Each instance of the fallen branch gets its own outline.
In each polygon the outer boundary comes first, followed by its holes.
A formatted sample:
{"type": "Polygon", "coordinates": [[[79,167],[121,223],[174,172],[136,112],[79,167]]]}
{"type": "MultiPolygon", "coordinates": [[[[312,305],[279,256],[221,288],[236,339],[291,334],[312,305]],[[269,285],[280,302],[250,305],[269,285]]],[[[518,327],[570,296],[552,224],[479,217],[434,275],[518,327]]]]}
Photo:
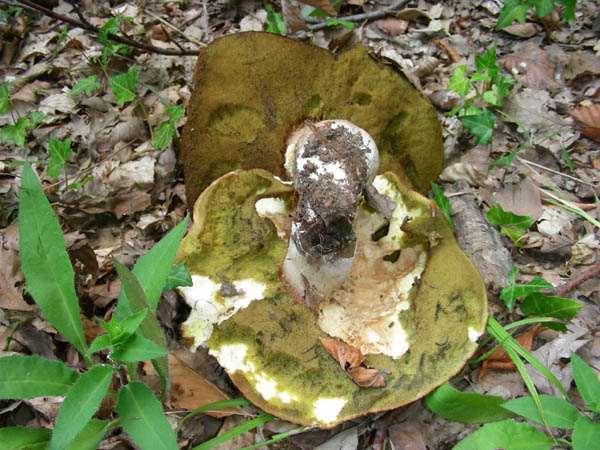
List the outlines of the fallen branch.
{"type": "MultiPolygon", "coordinates": [[[[381,9],[376,10],[368,13],[357,14],[355,15],[337,18],[339,21],[350,22],[359,22],[378,19],[385,17],[388,13],[405,5],[410,0],[397,0],[390,5],[381,9]]],[[[309,29],[312,31],[317,31],[325,28],[329,26],[326,21],[324,21],[313,25],[309,25],[309,29]]]]}
{"type": "MultiPolygon", "coordinates": [[[[47,16],[68,24],[74,27],[83,29],[96,35],[100,32],[99,28],[87,22],[81,21],[55,12],[32,1],[26,0],[20,0],[15,2],[11,2],[6,0],[0,0],[0,2],[9,5],[17,5],[27,9],[39,12],[47,16]]],[[[137,48],[148,52],[172,56],[195,56],[199,54],[201,50],[173,50],[160,48],[111,33],[108,33],[107,38],[115,42],[137,48]]]]}
{"type": "Polygon", "coordinates": [[[553,295],[559,297],[563,297],[578,286],[589,279],[600,275],[600,263],[597,264],[586,270],[576,276],[571,280],[565,283],[559,287],[555,289],[549,289],[541,291],[544,295],[553,295]]]}

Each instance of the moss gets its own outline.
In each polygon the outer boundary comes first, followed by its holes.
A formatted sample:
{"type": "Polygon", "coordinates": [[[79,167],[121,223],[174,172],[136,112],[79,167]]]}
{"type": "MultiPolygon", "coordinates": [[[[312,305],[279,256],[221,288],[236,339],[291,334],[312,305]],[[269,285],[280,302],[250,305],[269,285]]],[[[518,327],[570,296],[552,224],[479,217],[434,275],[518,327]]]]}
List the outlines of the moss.
{"type": "Polygon", "coordinates": [[[238,371],[229,375],[248,399],[264,410],[284,419],[305,425],[314,424],[313,403],[318,397],[340,397],[349,399],[335,423],[364,414],[399,407],[424,395],[459,371],[477,345],[468,338],[468,327],[483,331],[487,318],[485,288],[478,273],[458,247],[451,231],[442,214],[432,216],[429,211],[429,200],[401,185],[394,174],[385,174],[401,193],[406,202],[423,213],[403,226],[408,242],[429,243],[429,234],[435,232],[439,237],[438,243],[430,249],[427,265],[419,283],[409,294],[410,310],[400,312],[400,322],[408,334],[411,346],[408,352],[396,360],[383,355],[368,355],[367,362],[370,366],[391,371],[386,377],[386,388],[360,388],[345,376],[339,365],[324,350],[317,339],[324,334],[317,325],[317,318],[305,306],[294,303],[287,294],[278,276],[278,269],[285,255],[286,243],[279,240],[271,223],[260,218],[254,211],[254,204],[259,197],[275,196],[289,199],[292,194],[289,189],[262,170],[236,172],[221,179],[202,194],[194,209],[194,225],[180,247],[177,261],[184,261],[192,274],[203,274],[215,277],[224,272],[232,280],[249,277],[266,282],[268,287],[264,300],[256,301],[215,327],[209,342],[210,348],[217,349],[224,344],[243,343],[248,346],[248,358],[255,364],[257,372],[264,371],[267,376],[276,380],[279,387],[297,396],[299,400],[286,404],[279,399],[265,400],[257,390],[255,378],[238,371]]]}
{"type": "Polygon", "coordinates": [[[357,47],[336,56],[322,49],[268,33],[239,33],[213,41],[199,56],[194,81],[194,93],[189,103],[188,118],[182,137],[182,153],[188,202],[191,206],[199,193],[218,177],[236,168],[263,168],[280,177],[286,176],[283,167],[286,136],[305,119],[346,119],[369,132],[381,149],[381,172],[393,171],[405,182],[411,183],[420,191],[426,191],[441,169],[443,155],[441,131],[436,112],[407,80],[388,66],[374,61],[365,47],[357,47]]]}

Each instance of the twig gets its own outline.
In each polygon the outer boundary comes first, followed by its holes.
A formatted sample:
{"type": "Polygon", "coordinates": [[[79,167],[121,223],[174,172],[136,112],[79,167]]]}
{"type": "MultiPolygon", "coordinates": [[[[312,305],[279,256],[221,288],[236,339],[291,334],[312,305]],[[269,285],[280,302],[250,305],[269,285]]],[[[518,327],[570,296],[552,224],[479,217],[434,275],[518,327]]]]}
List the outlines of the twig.
{"type": "Polygon", "coordinates": [[[597,264],[579,274],[569,281],[554,290],[555,289],[550,289],[542,290],[541,292],[546,295],[553,295],[559,297],[563,297],[578,286],[589,279],[594,277],[600,275],[600,263],[597,264]]]}
{"type": "MultiPolygon", "coordinates": [[[[26,0],[18,0],[17,4],[27,9],[39,12],[47,16],[66,23],[74,27],[83,29],[94,34],[98,34],[101,30],[97,27],[61,14],[59,14],[32,1],[26,0]]],[[[199,54],[201,50],[195,50],[177,51],[169,49],[163,49],[110,33],[108,33],[107,38],[113,41],[143,50],[148,52],[173,56],[194,56],[199,54]]],[[[13,5],[16,3],[5,0],[0,0],[0,2],[6,4],[13,5]]]]}
{"type": "Polygon", "coordinates": [[[166,26],[172,29],[189,41],[194,43],[200,46],[205,48],[206,44],[194,38],[185,35],[185,33],[161,17],[149,11],[145,10],[144,11],[145,13],[158,20],[166,26]]]}
{"type": "Polygon", "coordinates": [[[544,166],[534,162],[521,158],[523,157],[516,156],[515,158],[519,161],[526,165],[528,165],[536,167],[552,173],[558,175],[562,176],[569,179],[579,183],[587,185],[593,188],[599,187],[593,183],[582,180],[581,179],[555,170],[544,166]]]}
{"type": "MultiPolygon", "coordinates": [[[[410,0],[397,0],[390,5],[381,9],[373,11],[372,12],[337,18],[339,21],[352,22],[360,22],[368,20],[372,20],[381,18],[385,17],[388,13],[405,5],[410,0]]],[[[314,25],[309,25],[309,29],[312,31],[317,31],[325,28],[329,26],[326,22],[321,22],[314,25]]]]}

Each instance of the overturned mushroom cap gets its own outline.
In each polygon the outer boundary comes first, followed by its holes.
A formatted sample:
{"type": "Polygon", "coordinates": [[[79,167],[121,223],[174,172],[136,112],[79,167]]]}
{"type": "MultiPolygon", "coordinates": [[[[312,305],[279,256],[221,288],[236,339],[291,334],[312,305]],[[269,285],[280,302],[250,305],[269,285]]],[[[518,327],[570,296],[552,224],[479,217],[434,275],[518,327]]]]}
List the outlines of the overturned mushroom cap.
{"type": "Polygon", "coordinates": [[[364,414],[395,408],[419,398],[457,373],[476,348],[476,339],[483,332],[487,315],[485,290],[479,274],[459,248],[442,214],[432,214],[429,200],[406,189],[392,172],[376,177],[373,184],[379,193],[389,196],[397,205],[389,221],[361,200],[353,222],[356,238],[355,259],[342,284],[331,292],[316,312],[292,299],[280,271],[288,252],[291,226],[290,214],[296,205],[296,196],[292,189],[266,171],[256,169],[229,173],[213,183],[202,193],[194,207],[194,225],[180,247],[177,260],[184,263],[192,275],[193,285],[180,291],[192,310],[181,330],[189,346],[206,345],[245,396],[260,408],[286,420],[308,426],[332,427],[341,422],[364,414]],[[361,387],[350,378],[318,340],[322,337],[331,337],[355,346],[366,358],[366,366],[381,370],[385,387],[361,387]]]}
{"type": "Polygon", "coordinates": [[[236,34],[217,39],[204,49],[198,58],[194,80],[194,91],[189,103],[187,121],[182,137],[182,155],[188,204],[192,206],[199,194],[214,180],[232,170],[262,168],[281,178],[288,177],[284,168],[286,148],[283,144],[288,136],[308,119],[314,122],[331,119],[345,119],[367,131],[377,144],[380,154],[380,172],[392,171],[406,184],[421,192],[429,191],[430,184],[440,173],[443,157],[441,130],[436,111],[406,79],[388,64],[375,61],[368,48],[359,46],[337,55],[316,47],[270,33],[249,32],[236,34]]]}

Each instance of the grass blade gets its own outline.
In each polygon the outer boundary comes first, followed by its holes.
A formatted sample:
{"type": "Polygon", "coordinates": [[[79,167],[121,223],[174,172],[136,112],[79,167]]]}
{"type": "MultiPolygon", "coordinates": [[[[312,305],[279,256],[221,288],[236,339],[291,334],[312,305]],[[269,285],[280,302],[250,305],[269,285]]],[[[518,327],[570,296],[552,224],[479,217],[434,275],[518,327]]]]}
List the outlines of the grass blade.
{"type": "Polygon", "coordinates": [[[45,317],[80,353],[85,354],[87,347],[79,314],[79,306],[74,285],[74,272],[67,252],[64,238],[60,226],[35,174],[29,165],[24,165],[19,205],[19,228],[20,254],[22,261],[22,270],[25,276],[27,288],[40,308],[45,317]]]}
{"type": "Polygon", "coordinates": [[[176,430],[177,435],[181,427],[186,420],[198,414],[202,413],[206,411],[217,410],[221,408],[225,408],[235,406],[248,406],[252,404],[244,398],[240,398],[236,399],[233,399],[215,402],[208,404],[202,406],[189,413],[184,417],[179,425],[176,430]]]}
{"type": "Polygon", "coordinates": [[[214,447],[240,435],[254,428],[271,420],[274,416],[268,413],[264,413],[259,416],[234,428],[199,445],[193,448],[192,450],[208,450],[214,448],[214,447]]]}

